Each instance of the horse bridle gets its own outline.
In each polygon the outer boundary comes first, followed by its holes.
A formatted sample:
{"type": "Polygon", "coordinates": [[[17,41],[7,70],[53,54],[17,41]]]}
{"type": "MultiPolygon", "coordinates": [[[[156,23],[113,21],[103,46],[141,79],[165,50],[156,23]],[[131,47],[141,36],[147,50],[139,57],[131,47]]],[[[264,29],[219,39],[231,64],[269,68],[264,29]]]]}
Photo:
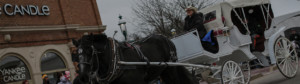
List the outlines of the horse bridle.
{"type": "MultiPolygon", "coordinates": [[[[97,73],[93,73],[93,71],[90,72],[89,75],[89,80],[90,78],[89,82],[92,82],[92,78],[94,78],[92,76],[96,77],[97,82],[109,82],[115,79],[120,74],[116,74],[120,72],[121,72],[117,63],[117,61],[119,58],[118,50],[117,49],[117,45],[114,39],[109,38],[109,41],[111,45],[110,47],[112,47],[112,58],[113,56],[112,60],[113,64],[112,71],[109,72],[108,76],[107,76],[104,78],[99,77],[97,73]]],[[[104,52],[99,52],[93,45],[91,46],[92,50],[92,59],[95,58],[97,62],[97,66],[96,64],[97,68],[96,71],[100,70],[99,69],[99,66],[98,68],[100,61],[99,63],[98,54],[102,53],[104,52]]],[[[93,68],[94,65],[92,63],[88,62],[79,62],[78,65],[81,64],[90,65],[91,67],[91,71],[93,68]]],[[[81,50],[79,48],[78,52],[82,52],[82,47],[81,50]]],[[[107,49],[107,46],[106,47],[107,49]]]]}
{"type": "MultiPolygon", "coordinates": [[[[92,50],[92,58],[91,59],[95,58],[96,57],[97,62],[97,66],[99,66],[99,62],[98,55],[99,54],[103,52],[98,52],[94,47],[93,45],[91,46],[92,50]]],[[[79,62],[78,65],[83,64],[91,66],[90,69],[91,70],[93,70],[93,65],[94,67],[93,63],[87,62],[79,62]]],[[[90,71],[88,76],[89,78],[89,82],[92,82],[92,76],[96,75],[97,74],[93,73],[95,71],[90,71]]],[[[81,47],[78,51],[78,52],[82,52],[82,48],[81,47]]],[[[99,69],[99,67],[97,67],[96,70],[97,72],[99,69]]]]}
{"type": "MultiPolygon", "coordinates": [[[[91,46],[90,46],[92,49],[92,58],[91,59],[95,58],[96,57],[97,62],[97,66],[99,66],[99,63],[98,54],[103,53],[103,52],[96,51],[98,50],[93,46],[93,41],[91,46]]],[[[93,70],[93,65],[94,67],[93,63],[89,63],[91,62],[93,61],[91,61],[89,62],[79,62],[78,65],[83,64],[91,66],[90,69],[91,70],[93,70]]],[[[100,77],[97,77],[97,73],[92,73],[95,71],[91,71],[89,74],[89,82],[92,82],[92,76],[96,75],[96,78],[98,78],[100,77]]],[[[81,48],[79,48],[78,51],[78,53],[81,53],[79,54],[83,53],[83,49],[81,48]]],[[[96,70],[97,72],[99,69],[99,67],[97,67],[96,70]]],[[[82,45],[81,43],[80,45],[82,45]]]]}

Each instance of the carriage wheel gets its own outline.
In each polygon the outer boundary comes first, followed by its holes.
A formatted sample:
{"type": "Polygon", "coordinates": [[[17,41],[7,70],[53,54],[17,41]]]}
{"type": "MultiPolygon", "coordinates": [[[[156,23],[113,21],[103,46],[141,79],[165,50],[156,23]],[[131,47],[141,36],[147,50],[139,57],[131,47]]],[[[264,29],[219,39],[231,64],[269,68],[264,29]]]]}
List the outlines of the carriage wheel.
{"type": "Polygon", "coordinates": [[[243,72],[240,66],[236,62],[232,61],[227,61],[227,63],[226,61],[222,67],[221,76],[222,84],[244,84],[246,83],[244,77],[243,72]]]}
{"type": "Polygon", "coordinates": [[[281,38],[278,38],[274,46],[275,50],[276,64],[279,70],[285,77],[290,78],[294,77],[296,75],[298,68],[298,59],[296,50],[294,46],[292,46],[292,44],[288,39],[284,37],[279,37],[281,38]]]}
{"type": "Polygon", "coordinates": [[[245,62],[242,62],[241,64],[241,68],[243,72],[245,83],[245,84],[249,84],[250,83],[251,75],[251,71],[249,63],[249,61],[245,62]]]}

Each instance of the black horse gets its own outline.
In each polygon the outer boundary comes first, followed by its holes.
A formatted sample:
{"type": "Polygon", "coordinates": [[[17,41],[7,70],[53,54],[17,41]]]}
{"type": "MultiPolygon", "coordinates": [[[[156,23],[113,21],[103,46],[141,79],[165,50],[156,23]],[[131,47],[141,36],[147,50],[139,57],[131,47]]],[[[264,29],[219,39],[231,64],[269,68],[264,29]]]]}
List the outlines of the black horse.
{"type": "Polygon", "coordinates": [[[167,38],[161,35],[153,35],[146,38],[138,42],[135,42],[132,46],[124,42],[118,42],[113,39],[109,38],[103,34],[97,35],[89,35],[83,36],[79,41],[73,40],[73,44],[78,48],[79,58],[79,65],[78,63],[79,71],[79,80],[83,83],[120,84],[148,84],[152,81],[157,79],[161,80],[165,84],[199,84],[195,77],[191,74],[188,71],[185,67],[181,66],[166,66],[168,65],[154,66],[149,65],[141,66],[127,66],[118,64],[118,61],[135,62],[163,62],[161,63],[168,62],[175,62],[177,59],[176,53],[176,49],[173,43],[167,38]]]}

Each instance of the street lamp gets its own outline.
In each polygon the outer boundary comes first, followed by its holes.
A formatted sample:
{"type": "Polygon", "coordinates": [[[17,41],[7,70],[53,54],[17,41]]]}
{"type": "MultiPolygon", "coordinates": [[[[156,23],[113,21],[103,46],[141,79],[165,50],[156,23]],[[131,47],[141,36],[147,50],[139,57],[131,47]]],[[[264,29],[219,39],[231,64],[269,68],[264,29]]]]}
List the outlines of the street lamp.
{"type": "Polygon", "coordinates": [[[127,34],[126,21],[122,19],[122,17],[123,16],[119,15],[119,21],[118,25],[120,26],[120,29],[125,38],[125,41],[127,41],[127,34]]]}

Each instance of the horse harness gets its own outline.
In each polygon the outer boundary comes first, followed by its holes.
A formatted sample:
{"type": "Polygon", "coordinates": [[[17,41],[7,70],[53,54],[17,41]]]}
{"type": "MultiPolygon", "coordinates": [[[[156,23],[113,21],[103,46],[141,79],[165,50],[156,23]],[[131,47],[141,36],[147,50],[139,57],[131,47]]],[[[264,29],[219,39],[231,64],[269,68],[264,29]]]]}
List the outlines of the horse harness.
{"type": "MultiPolygon", "coordinates": [[[[103,78],[96,76],[98,78],[96,78],[98,82],[107,83],[109,83],[119,77],[123,72],[122,67],[121,69],[118,63],[119,60],[120,62],[120,48],[119,50],[120,45],[113,39],[112,38],[108,38],[109,42],[110,42],[111,46],[110,46],[112,50],[112,57],[111,61],[112,63],[112,67],[108,67],[111,68],[108,70],[110,70],[108,75],[107,76],[103,78]]],[[[150,61],[149,60],[143,53],[140,48],[140,46],[133,43],[134,44],[130,44],[130,46],[134,48],[135,52],[136,51],[143,61],[147,62],[148,67],[150,65],[150,61]]],[[[167,40],[167,38],[164,40],[167,42],[168,46],[170,49],[170,54],[171,56],[169,61],[177,61],[176,50],[175,48],[171,46],[172,43],[167,40]]],[[[101,52],[96,52],[98,51],[94,48],[92,48],[93,50],[93,55],[96,55],[97,58],[97,53],[103,53],[101,52]]],[[[143,40],[142,42],[143,42],[151,37],[151,36],[148,38],[143,40]]],[[[99,62],[97,62],[98,64],[99,66],[99,62]]],[[[97,61],[99,61],[98,58],[97,61]]],[[[97,70],[99,70],[98,68],[97,70]]]]}
{"type": "Polygon", "coordinates": [[[112,58],[111,60],[112,64],[112,67],[108,67],[111,68],[108,70],[110,70],[107,76],[103,78],[97,77],[97,81],[100,82],[105,83],[109,83],[113,80],[114,80],[121,75],[122,71],[123,72],[118,65],[118,64],[117,62],[121,59],[119,58],[120,56],[118,47],[120,46],[115,42],[115,40],[111,38],[108,38],[110,44],[111,44],[110,48],[111,46],[112,52],[112,56],[111,54],[112,58]]]}

